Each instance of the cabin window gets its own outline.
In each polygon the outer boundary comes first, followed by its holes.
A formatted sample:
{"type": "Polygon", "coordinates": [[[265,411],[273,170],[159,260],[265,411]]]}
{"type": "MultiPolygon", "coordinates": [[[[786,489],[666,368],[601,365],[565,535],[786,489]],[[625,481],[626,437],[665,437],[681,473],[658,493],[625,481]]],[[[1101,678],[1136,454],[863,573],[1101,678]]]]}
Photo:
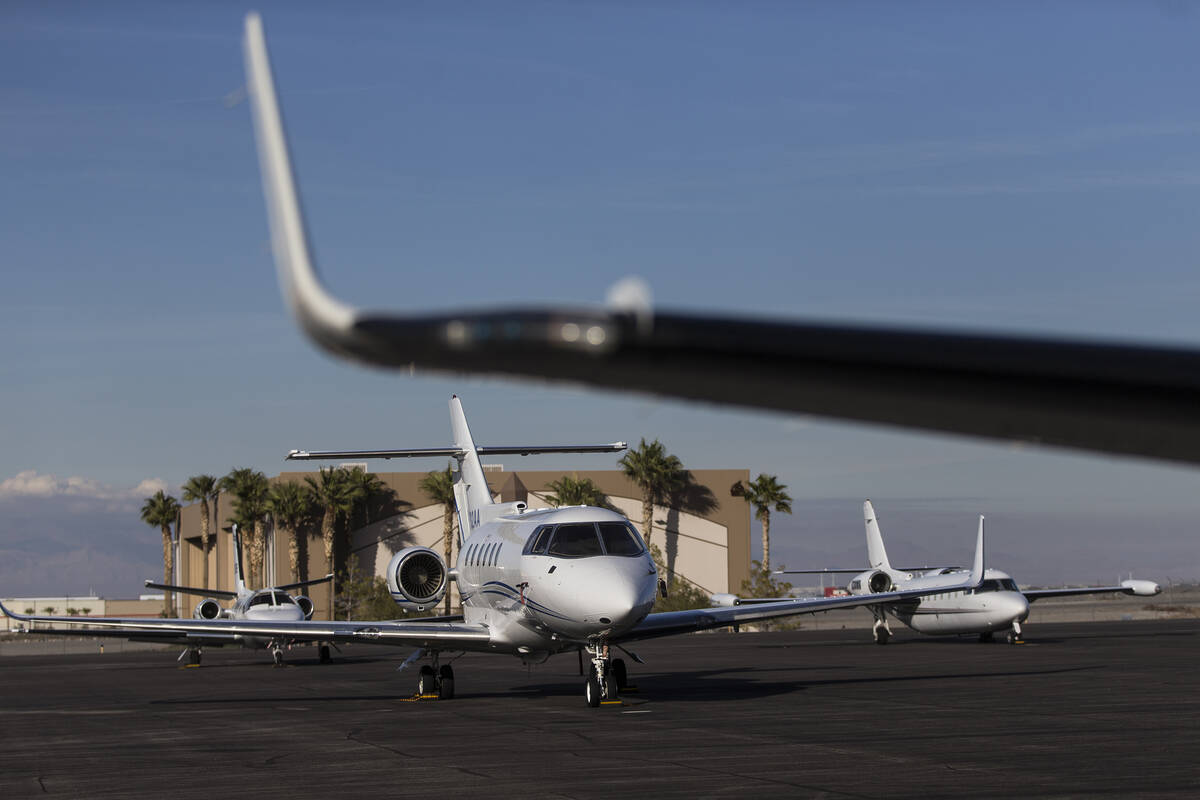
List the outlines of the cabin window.
{"type": "Polygon", "coordinates": [[[536,528],[527,541],[524,554],[545,554],[553,531],[555,527],[548,525],[544,525],[536,528]]]}
{"type": "Polygon", "coordinates": [[[644,550],[640,538],[628,523],[614,522],[600,522],[598,526],[606,554],[616,556],[640,556],[644,550]]]}
{"type": "Polygon", "coordinates": [[[601,556],[603,552],[594,523],[560,524],[555,530],[553,538],[548,548],[548,555],[570,558],[601,556]]]}

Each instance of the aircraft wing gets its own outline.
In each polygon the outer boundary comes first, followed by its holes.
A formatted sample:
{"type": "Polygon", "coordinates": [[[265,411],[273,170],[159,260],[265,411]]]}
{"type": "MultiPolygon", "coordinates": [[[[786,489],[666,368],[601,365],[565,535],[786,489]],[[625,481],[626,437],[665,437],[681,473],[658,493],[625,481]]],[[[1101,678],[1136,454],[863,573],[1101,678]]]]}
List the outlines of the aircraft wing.
{"type": "Polygon", "coordinates": [[[1153,596],[1161,593],[1161,588],[1157,583],[1150,581],[1129,579],[1124,581],[1119,585],[1052,589],[1026,590],[1021,591],[1030,603],[1040,599],[1051,597],[1061,597],[1077,595],[1109,593],[1119,593],[1142,596],[1153,596]]]}
{"type": "Polygon", "coordinates": [[[310,248],[260,17],[252,13],[246,17],[244,53],[274,256],[283,292],[294,317],[312,340],[331,353],[373,365],[550,380],[703,401],[1200,464],[1200,350],[1056,339],[745,318],[651,310],[647,301],[620,308],[541,307],[411,314],[357,309],[330,294],[321,282],[310,248]]]}
{"type": "Polygon", "coordinates": [[[289,643],[308,642],[358,642],[462,650],[490,650],[490,634],[487,626],[448,622],[314,621],[272,622],[262,621],[134,618],[88,618],[16,614],[0,604],[0,612],[19,621],[27,623],[31,632],[86,636],[110,636],[168,642],[213,639],[230,643],[238,638],[278,639],[289,643]],[[71,626],[66,628],[42,626],[71,626]]]}

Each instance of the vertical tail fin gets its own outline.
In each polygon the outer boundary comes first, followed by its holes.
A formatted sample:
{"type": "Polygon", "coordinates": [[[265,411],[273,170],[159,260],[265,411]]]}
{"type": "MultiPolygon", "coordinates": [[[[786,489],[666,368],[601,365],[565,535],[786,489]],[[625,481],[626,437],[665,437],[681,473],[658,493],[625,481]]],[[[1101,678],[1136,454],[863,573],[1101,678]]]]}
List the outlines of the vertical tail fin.
{"type": "Polygon", "coordinates": [[[873,505],[868,499],[863,505],[867,542],[869,568],[891,570],[873,505]]]}
{"type": "Polygon", "coordinates": [[[454,488],[461,535],[464,539],[478,522],[478,512],[481,507],[493,504],[492,497],[485,478],[476,447],[470,432],[460,400],[455,394],[450,400],[451,428],[455,447],[462,452],[457,458],[457,469],[454,475],[454,488]]]}
{"type": "Polygon", "coordinates": [[[235,582],[235,588],[239,596],[246,593],[246,589],[242,564],[241,547],[238,525],[234,524],[231,531],[232,536],[235,582]]]}

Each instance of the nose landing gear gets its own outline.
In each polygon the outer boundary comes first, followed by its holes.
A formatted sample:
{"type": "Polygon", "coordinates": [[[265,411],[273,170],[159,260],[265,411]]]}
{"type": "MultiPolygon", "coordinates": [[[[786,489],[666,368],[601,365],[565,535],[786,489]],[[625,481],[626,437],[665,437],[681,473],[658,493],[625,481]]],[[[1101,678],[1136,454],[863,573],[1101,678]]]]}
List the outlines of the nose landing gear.
{"type": "Polygon", "coordinates": [[[892,634],[882,606],[872,606],[871,610],[875,620],[873,627],[873,638],[876,644],[883,645],[887,644],[892,634]]]}
{"type": "Polygon", "coordinates": [[[612,658],[608,644],[595,644],[585,646],[591,658],[585,688],[585,698],[588,706],[594,708],[603,704],[620,703],[619,694],[621,690],[627,687],[627,670],[624,660],[620,658],[612,658]]]}
{"type": "Polygon", "coordinates": [[[1011,645],[1024,644],[1020,623],[1014,620],[1012,624],[1012,628],[1006,636],[1006,642],[1011,645]]]}

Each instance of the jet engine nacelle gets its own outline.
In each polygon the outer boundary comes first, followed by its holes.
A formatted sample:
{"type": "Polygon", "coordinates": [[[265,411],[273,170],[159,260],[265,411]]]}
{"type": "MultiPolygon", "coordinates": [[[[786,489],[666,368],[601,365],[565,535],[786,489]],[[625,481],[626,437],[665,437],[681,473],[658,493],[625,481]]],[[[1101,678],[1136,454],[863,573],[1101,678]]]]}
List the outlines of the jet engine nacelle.
{"type": "Polygon", "coordinates": [[[896,587],[891,576],[886,571],[880,570],[861,573],[851,580],[848,586],[848,591],[854,595],[876,594],[891,591],[896,587]]]}
{"type": "Polygon", "coordinates": [[[311,619],[315,607],[313,601],[305,595],[298,595],[293,598],[304,614],[304,619],[311,619]]]}
{"type": "Polygon", "coordinates": [[[1161,591],[1161,587],[1155,582],[1143,580],[1128,579],[1121,582],[1121,586],[1125,589],[1127,593],[1135,595],[1148,596],[1158,595],[1161,591]]]}
{"type": "Polygon", "coordinates": [[[388,588],[395,602],[406,611],[425,611],[435,606],[444,596],[448,588],[449,573],[441,556],[428,547],[413,546],[404,549],[393,556],[387,568],[387,580],[388,588]]]}
{"type": "Polygon", "coordinates": [[[216,599],[210,598],[206,598],[197,604],[192,615],[195,619],[210,620],[215,620],[222,616],[223,610],[220,604],[216,599]]]}

